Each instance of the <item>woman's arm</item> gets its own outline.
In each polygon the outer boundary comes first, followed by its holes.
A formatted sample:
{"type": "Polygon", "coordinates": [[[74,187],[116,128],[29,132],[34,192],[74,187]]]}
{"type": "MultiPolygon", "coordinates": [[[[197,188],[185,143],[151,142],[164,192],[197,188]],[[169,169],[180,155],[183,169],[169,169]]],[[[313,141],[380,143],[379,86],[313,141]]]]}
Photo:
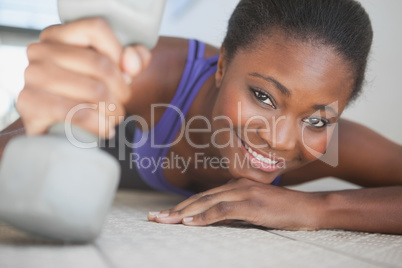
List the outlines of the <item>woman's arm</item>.
{"type": "Polygon", "coordinates": [[[284,175],[285,183],[298,183],[320,177],[333,176],[340,178],[365,186],[382,186],[384,187],[327,192],[306,193],[260,183],[246,179],[239,179],[222,186],[194,196],[179,204],[174,209],[148,214],[149,220],[164,223],[177,223],[181,222],[187,225],[206,225],[225,220],[243,220],[254,224],[272,228],[292,230],[340,229],[346,230],[402,234],[402,151],[401,146],[390,141],[363,126],[344,120],[340,122],[339,137],[339,167],[333,168],[318,161],[284,175]]]}
{"type": "Polygon", "coordinates": [[[316,214],[317,229],[342,229],[356,231],[376,232],[396,234],[402,234],[402,186],[394,186],[392,187],[369,188],[354,190],[349,190],[330,192],[316,193],[321,201],[317,203],[319,207],[316,214]]]}
{"type": "Polygon", "coordinates": [[[339,124],[339,165],[334,168],[320,161],[316,161],[300,169],[288,173],[283,176],[283,184],[294,184],[318,178],[329,176],[336,177],[364,187],[374,187],[363,189],[316,193],[320,200],[316,214],[317,229],[343,229],[359,231],[390,233],[402,234],[402,146],[391,141],[362,125],[345,120],[341,120],[339,124]]]}
{"type": "Polygon", "coordinates": [[[227,184],[193,196],[171,209],[158,212],[149,212],[148,220],[163,223],[182,223],[188,225],[201,226],[229,220],[242,220],[253,224],[277,229],[296,230],[339,229],[357,231],[402,234],[402,186],[328,192],[302,192],[265,184],[243,178],[232,181],[227,184]]]}

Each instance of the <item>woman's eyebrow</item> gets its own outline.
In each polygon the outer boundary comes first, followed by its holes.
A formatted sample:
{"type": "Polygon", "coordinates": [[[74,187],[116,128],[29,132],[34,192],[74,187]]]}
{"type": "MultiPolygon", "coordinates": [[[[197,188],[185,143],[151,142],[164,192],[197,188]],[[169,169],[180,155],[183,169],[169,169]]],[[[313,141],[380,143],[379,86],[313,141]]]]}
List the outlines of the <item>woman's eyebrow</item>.
{"type": "Polygon", "coordinates": [[[330,112],[334,113],[335,117],[339,117],[339,115],[335,110],[335,109],[328,105],[318,104],[320,105],[313,105],[313,107],[312,108],[316,110],[320,110],[324,111],[324,112],[329,110],[330,112]]]}
{"type": "Polygon", "coordinates": [[[249,73],[249,76],[251,76],[255,77],[260,78],[270,83],[275,85],[275,87],[282,93],[280,94],[287,96],[285,97],[290,97],[291,93],[290,92],[284,85],[279,82],[274,78],[270,76],[265,76],[255,72],[251,73],[249,73]]]}

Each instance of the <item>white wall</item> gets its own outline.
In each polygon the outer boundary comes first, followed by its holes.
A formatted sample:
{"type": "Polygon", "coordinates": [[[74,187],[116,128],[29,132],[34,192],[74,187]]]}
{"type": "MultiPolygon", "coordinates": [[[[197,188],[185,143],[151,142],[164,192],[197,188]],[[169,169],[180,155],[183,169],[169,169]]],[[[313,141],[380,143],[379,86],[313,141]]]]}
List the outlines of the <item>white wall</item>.
{"type": "MultiPolygon", "coordinates": [[[[364,94],[351,106],[344,113],[344,117],[363,123],[402,145],[402,86],[399,79],[402,78],[402,33],[401,29],[402,23],[402,17],[400,13],[402,9],[402,0],[361,0],[361,2],[371,16],[375,34],[372,54],[369,65],[367,78],[368,82],[364,89],[364,94]]],[[[191,1],[177,0],[169,0],[167,6],[160,34],[175,36],[197,38],[212,44],[219,46],[225,34],[228,19],[238,0],[195,0],[191,1]],[[182,9],[187,7],[186,13],[181,13],[182,9]]]]}
{"type": "Polygon", "coordinates": [[[361,0],[361,2],[371,16],[374,32],[374,39],[372,52],[367,75],[367,84],[364,89],[364,93],[358,101],[346,111],[345,117],[358,121],[372,128],[402,145],[402,86],[401,82],[402,76],[402,33],[401,29],[402,23],[402,17],[400,13],[402,10],[402,0],[361,0]]]}
{"type": "Polygon", "coordinates": [[[166,5],[164,17],[162,21],[160,34],[164,35],[191,38],[195,38],[219,47],[224,37],[226,30],[228,20],[233,10],[238,2],[238,0],[168,0],[166,5]]]}

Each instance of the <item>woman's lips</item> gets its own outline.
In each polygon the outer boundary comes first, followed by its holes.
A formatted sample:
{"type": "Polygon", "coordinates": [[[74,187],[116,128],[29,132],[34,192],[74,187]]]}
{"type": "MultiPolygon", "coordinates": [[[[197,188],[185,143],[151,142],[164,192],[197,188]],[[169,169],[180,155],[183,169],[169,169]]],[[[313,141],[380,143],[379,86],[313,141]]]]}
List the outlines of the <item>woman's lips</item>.
{"type": "Polygon", "coordinates": [[[284,167],[284,161],[280,160],[274,156],[271,155],[271,153],[268,155],[265,154],[263,155],[258,152],[254,150],[249,146],[242,140],[239,138],[241,141],[242,145],[241,149],[250,163],[254,168],[257,168],[265,172],[271,172],[269,173],[276,171],[282,167],[284,167]]]}

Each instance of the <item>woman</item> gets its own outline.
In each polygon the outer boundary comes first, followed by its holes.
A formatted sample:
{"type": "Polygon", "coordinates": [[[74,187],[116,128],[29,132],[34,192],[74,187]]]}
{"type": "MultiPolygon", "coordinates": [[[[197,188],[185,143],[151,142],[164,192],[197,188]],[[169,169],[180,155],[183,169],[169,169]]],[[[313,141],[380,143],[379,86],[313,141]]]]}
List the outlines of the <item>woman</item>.
{"type": "Polygon", "coordinates": [[[106,23],[99,19],[84,20],[48,28],[43,32],[39,43],[30,45],[28,51],[29,64],[25,76],[26,84],[16,104],[22,118],[7,129],[13,131],[23,124],[27,135],[43,134],[53,122],[64,121],[70,110],[80,103],[107,104],[96,110],[79,110],[71,122],[103,137],[113,137],[115,125],[122,122],[124,116],[134,115],[130,124],[120,124],[117,140],[126,144],[124,131],[135,137],[128,156],[122,157],[121,147],[105,146],[119,157],[124,168],[122,183],[132,182],[134,174],[152,188],[192,196],[172,209],[160,212],[150,212],[147,219],[162,223],[182,223],[188,225],[205,225],[227,220],[242,220],[266,227],[293,230],[340,229],[402,234],[402,147],[360,125],[340,118],[343,109],[360,94],[372,39],[371,23],[364,10],[355,0],[242,0],[229,21],[228,33],[220,50],[193,40],[162,38],[151,53],[141,46],[122,48],[106,23]],[[369,188],[345,191],[308,193],[293,191],[271,184],[290,185],[326,176],[334,176],[369,188]],[[137,127],[132,132],[129,127],[133,121],[137,127]],[[339,163],[330,158],[339,154],[339,163]]]}

